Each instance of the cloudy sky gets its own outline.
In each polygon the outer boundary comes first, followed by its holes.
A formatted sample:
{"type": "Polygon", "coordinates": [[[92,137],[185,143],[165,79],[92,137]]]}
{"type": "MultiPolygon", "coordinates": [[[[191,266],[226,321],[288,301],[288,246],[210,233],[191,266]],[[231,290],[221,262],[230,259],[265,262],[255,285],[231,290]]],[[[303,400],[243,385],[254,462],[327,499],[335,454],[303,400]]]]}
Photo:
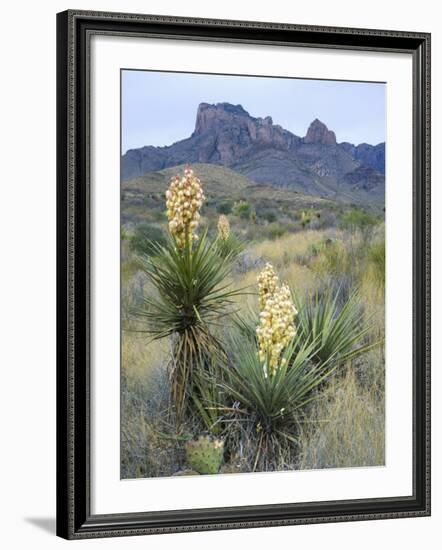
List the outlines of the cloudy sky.
{"type": "Polygon", "coordinates": [[[304,136],[311,121],[318,118],[336,133],[338,142],[347,141],[355,144],[364,143],[376,144],[385,140],[385,84],[339,81],[216,75],[125,70],[121,72],[122,100],[122,152],[146,145],[164,146],[188,137],[194,130],[197,107],[201,102],[212,103],[227,102],[241,105],[254,117],[272,116],[273,122],[300,136],[304,136]]]}

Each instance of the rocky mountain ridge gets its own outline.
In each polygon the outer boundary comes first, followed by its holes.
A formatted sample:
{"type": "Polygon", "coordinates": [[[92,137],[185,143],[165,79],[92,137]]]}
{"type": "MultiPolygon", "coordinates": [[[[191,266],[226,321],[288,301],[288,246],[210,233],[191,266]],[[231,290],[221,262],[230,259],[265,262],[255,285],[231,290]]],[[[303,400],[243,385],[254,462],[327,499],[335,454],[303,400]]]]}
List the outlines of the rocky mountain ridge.
{"type": "Polygon", "coordinates": [[[194,130],[190,137],[165,147],[148,146],[130,150],[122,157],[122,178],[126,180],[155,171],[185,163],[202,163],[226,166],[246,176],[257,183],[270,184],[318,196],[338,198],[340,194],[350,195],[353,188],[358,191],[358,201],[370,200],[383,201],[384,187],[385,144],[372,145],[364,144],[337,143],[336,134],[317,118],[310,125],[304,137],[300,137],[274,123],[270,116],[263,118],[251,116],[242,106],[228,103],[209,104],[202,103],[198,107],[194,130]]]}

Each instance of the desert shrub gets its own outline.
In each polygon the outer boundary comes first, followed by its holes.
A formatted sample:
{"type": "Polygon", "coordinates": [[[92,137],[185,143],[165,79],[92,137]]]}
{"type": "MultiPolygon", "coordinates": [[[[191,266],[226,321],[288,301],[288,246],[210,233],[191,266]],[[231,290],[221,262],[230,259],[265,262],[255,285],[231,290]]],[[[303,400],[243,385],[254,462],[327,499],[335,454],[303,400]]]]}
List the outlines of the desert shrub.
{"type": "Polygon", "coordinates": [[[269,208],[265,206],[260,206],[256,208],[256,212],[259,219],[264,220],[270,223],[276,222],[278,218],[278,214],[276,210],[269,208]]]}
{"type": "Polygon", "coordinates": [[[373,228],[381,221],[374,215],[361,208],[352,208],[345,211],[341,216],[340,227],[353,233],[358,230],[361,231],[364,236],[369,236],[373,228]]]}
{"type": "Polygon", "coordinates": [[[280,224],[271,224],[273,225],[267,229],[266,233],[268,236],[269,240],[275,240],[281,237],[285,234],[287,230],[286,226],[284,226],[280,224]]]}
{"type": "Polygon", "coordinates": [[[143,201],[144,206],[149,209],[162,209],[163,203],[163,197],[157,194],[152,194],[154,195],[148,195],[144,196],[143,201]]]}
{"type": "Polygon", "coordinates": [[[234,267],[234,272],[240,274],[244,274],[252,270],[261,268],[264,264],[264,260],[260,257],[257,257],[246,250],[243,250],[236,260],[234,267]]]}
{"type": "Polygon", "coordinates": [[[223,201],[217,205],[216,211],[220,214],[227,215],[231,213],[233,208],[233,202],[231,201],[223,201]]]}
{"type": "Polygon", "coordinates": [[[152,220],[157,223],[163,223],[168,220],[167,219],[166,213],[162,210],[154,210],[151,212],[152,218],[152,220]]]}
{"type": "Polygon", "coordinates": [[[264,214],[264,218],[267,222],[271,223],[276,221],[277,219],[277,213],[274,211],[269,211],[264,214]]]}
{"type": "Polygon", "coordinates": [[[293,224],[289,222],[287,223],[277,221],[264,226],[260,227],[258,231],[258,235],[261,239],[268,239],[274,241],[282,237],[293,230],[293,224]]]}
{"type": "Polygon", "coordinates": [[[262,239],[262,233],[263,227],[257,224],[252,224],[248,223],[245,227],[241,227],[241,235],[244,240],[250,242],[256,241],[262,239]]]}
{"type": "Polygon", "coordinates": [[[303,229],[310,223],[312,218],[303,212],[300,220],[300,224],[303,229]]]}
{"type": "Polygon", "coordinates": [[[324,251],[326,247],[331,245],[333,243],[332,239],[328,238],[319,241],[311,243],[304,252],[295,256],[296,261],[302,265],[307,265],[315,258],[324,251]]]}
{"type": "Polygon", "coordinates": [[[353,253],[349,253],[343,241],[336,239],[327,242],[326,246],[321,247],[321,250],[317,249],[316,254],[312,254],[310,258],[310,266],[313,271],[322,277],[327,276],[331,276],[336,277],[342,274],[347,273],[355,274],[355,259],[356,255],[353,253]]]}
{"type": "Polygon", "coordinates": [[[129,249],[139,255],[149,255],[153,253],[156,245],[164,245],[166,242],[166,235],[162,229],[154,225],[144,223],[136,226],[134,233],[129,239],[129,249]]]}
{"type": "Polygon", "coordinates": [[[313,222],[320,219],[321,215],[320,211],[313,208],[309,208],[301,211],[299,216],[300,222],[300,224],[303,229],[307,226],[311,224],[313,222]]]}
{"type": "Polygon", "coordinates": [[[242,200],[239,201],[234,203],[233,207],[232,212],[234,215],[239,217],[240,219],[247,220],[251,219],[252,213],[253,211],[252,206],[249,202],[242,200]]]}
{"type": "Polygon", "coordinates": [[[321,214],[320,218],[317,219],[315,223],[315,227],[318,228],[325,228],[336,227],[337,223],[337,216],[335,212],[331,211],[322,211],[321,214]]]}

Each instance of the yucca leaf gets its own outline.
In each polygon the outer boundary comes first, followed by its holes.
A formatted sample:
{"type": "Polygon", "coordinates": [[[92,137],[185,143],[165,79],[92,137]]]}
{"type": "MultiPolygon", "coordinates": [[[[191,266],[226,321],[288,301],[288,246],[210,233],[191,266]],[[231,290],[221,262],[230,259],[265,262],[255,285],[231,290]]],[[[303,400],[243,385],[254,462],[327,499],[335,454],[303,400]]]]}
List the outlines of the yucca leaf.
{"type": "Polygon", "coordinates": [[[372,329],[371,320],[366,318],[361,305],[360,297],[357,291],[352,293],[342,307],[338,306],[339,289],[335,294],[329,290],[319,296],[318,292],[311,297],[303,298],[294,294],[293,298],[298,311],[296,320],[298,331],[302,336],[306,340],[319,338],[320,344],[314,359],[316,362],[323,363],[332,360],[342,364],[378,345],[379,342],[367,343],[366,336],[372,329]]]}
{"type": "MultiPolygon", "coordinates": [[[[245,289],[234,289],[228,281],[235,255],[233,250],[221,256],[215,243],[208,241],[206,230],[195,244],[188,241],[183,249],[178,248],[174,239],[170,235],[166,244],[152,243],[153,254],[139,258],[138,263],[154,291],[142,297],[141,305],[131,311],[134,319],[140,322],[144,331],[154,339],[169,337],[174,341],[173,348],[174,359],[170,366],[171,392],[177,415],[181,416],[190,402],[189,398],[194,390],[194,375],[199,371],[203,371],[214,357],[222,361],[224,353],[221,344],[213,335],[210,328],[232,313],[235,308],[235,299],[243,293],[245,289]]],[[[193,401],[196,407],[204,403],[201,395],[197,395],[198,401],[193,401]]]]}

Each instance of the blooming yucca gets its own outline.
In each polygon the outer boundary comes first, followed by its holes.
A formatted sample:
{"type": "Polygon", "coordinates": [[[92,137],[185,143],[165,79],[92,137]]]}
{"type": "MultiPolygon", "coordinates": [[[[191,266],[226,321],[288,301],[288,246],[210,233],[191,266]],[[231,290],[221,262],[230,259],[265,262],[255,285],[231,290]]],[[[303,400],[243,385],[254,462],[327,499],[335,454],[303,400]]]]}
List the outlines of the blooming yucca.
{"type": "Polygon", "coordinates": [[[170,186],[166,193],[166,198],[167,214],[169,222],[169,228],[170,232],[175,238],[178,248],[184,248],[187,242],[191,243],[198,238],[195,231],[199,223],[200,217],[199,211],[205,198],[203,192],[200,180],[194,174],[192,168],[186,167],[182,177],[177,175],[171,179],[170,186]]]}
{"type": "MultiPolygon", "coordinates": [[[[241,289],[235,289],[230,281],[233,262],[236,256],[230,250],[221,255],[219,248],[220,238],[210,242],[207,229],[201,232],[198,242],[195,232],[199,224],[200,216],[199,211],[205,198],[200,181],[187,166],[183,175],[172,178],[166,194],[167,213],[171,238],[163,244],[152,244],[154,253],[139,257],[139,264],[155,291],[144,295],[140,306],[134,307],[134,314],[145,323],[144,331],[154,339],[170,338],[172,348],[171,359],[169,363],[170,397],[177,422],[181,422],[187,414],[194,414],[204,400],[199,380],[214,368],[215,363],[227,360],[223,344],[214,333],[213,327],[232,313],[236,297],[244,293],[241,289]]],[[[204,418],[210,421],[209,412],[204,418]]]]}
{"type": "Polygon", "coordinates": [[[230,224],[228,218],[224,215],[220,215],[218,222],[218,233],[220,237],[223,241],[227,241],[230,235],[230,224]]]}
{"type": "Polygon", "coordinates": [[[265,373],[273,375],[278,367],[281,355],[284,349],[290,342],[296,334],[294,323],[294,319],[297,311],[292,301],[289,287],[286,285],[279,286],[279,281],[272,265],[268,263],[258,277],[260,300],[260,310],[259,325],[256,330],[258,341],[260,360],[264,362],[265,373]]]}
{"type": "Polygon", "coordinates": [[[273,295],[279,286],[279,281],[278,277],[275,272],[273,267],[271,263],[266,263],[265,267],[261,272],[258,277],[259,303],[260,310],[263,310],[265,306],[267,298],[273,295]]]}
{"type": "Polygon", "coordinates": [[[226,215],[220,215],[219,217],[217,226],[218,230],[218,234],[214,244],[217,251],[222,257],[230,257],[232,261],[235,260],[242,251],[244,247],[244,243],[237,239],[233,232],[232,233],[229,221],[226,215]]]}

